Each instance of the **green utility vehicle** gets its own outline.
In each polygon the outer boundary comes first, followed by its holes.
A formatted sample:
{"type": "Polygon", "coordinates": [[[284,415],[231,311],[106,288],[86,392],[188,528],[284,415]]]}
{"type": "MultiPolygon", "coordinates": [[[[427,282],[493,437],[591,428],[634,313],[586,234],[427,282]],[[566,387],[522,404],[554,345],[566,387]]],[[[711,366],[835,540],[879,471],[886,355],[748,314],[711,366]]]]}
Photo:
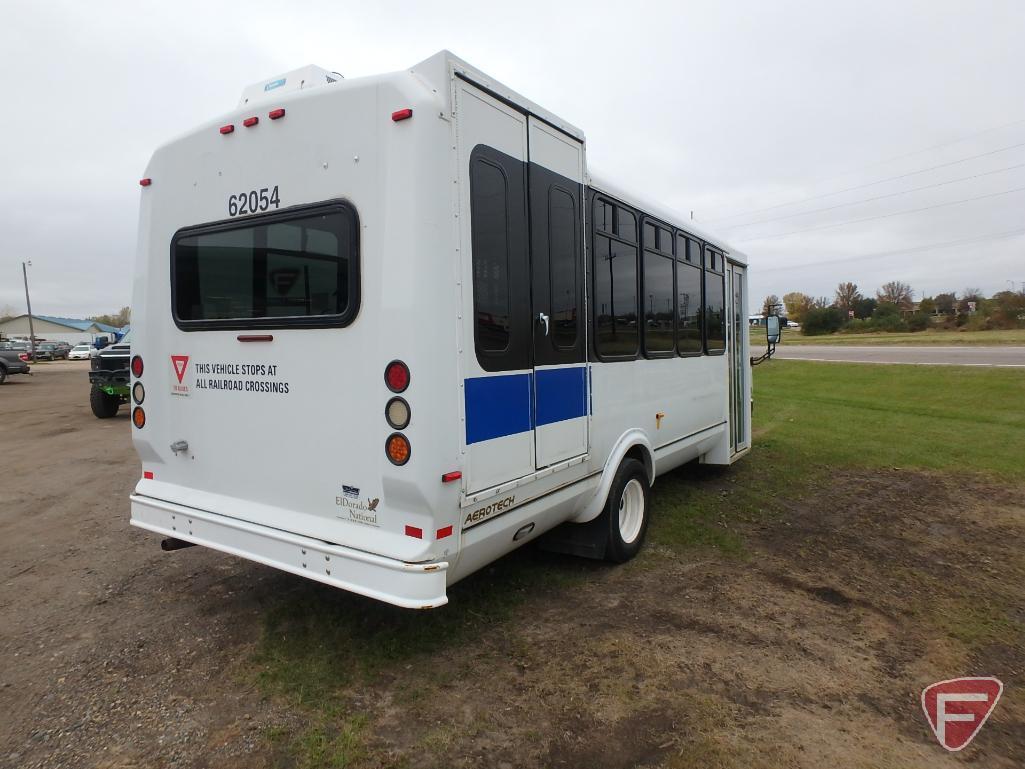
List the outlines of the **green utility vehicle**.
{"type": "Polygon", "coordinates": [[[111,418],[117,415],[119,406],[129,402],[130,372],[130,331],[118,342],[97,352],[91,359],[91,369],[89,373],[90,388],[90,405],[96,418],[111,418]]]}

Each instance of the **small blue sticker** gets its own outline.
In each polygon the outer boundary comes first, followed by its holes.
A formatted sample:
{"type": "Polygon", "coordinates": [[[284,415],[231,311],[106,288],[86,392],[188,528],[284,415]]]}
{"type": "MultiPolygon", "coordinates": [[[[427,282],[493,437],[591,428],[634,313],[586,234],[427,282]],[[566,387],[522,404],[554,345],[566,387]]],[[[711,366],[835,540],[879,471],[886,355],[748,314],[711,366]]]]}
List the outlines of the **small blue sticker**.
{"type": "Polygon", "coordinates": [[[269,91],[282,86],[286,84],[286,79],[282,78],[268,83],[264,87],[264,92],[269,91]]]}

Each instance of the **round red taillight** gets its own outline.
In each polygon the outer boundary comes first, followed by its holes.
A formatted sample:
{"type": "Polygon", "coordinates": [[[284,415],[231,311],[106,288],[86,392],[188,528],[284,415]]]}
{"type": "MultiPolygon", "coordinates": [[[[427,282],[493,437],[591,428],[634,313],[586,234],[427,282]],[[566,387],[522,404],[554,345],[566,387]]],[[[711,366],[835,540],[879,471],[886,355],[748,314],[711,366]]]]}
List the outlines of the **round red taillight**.
{"type": "Polygon", "coordinates": [[[393,392],[400,393],[406,390],[410,383],[410,373],[408,367],[402,361],[396,360],[391,362],[386,366],[385,373],[385,381],[388,388],[393,392]]]}
{"type": "Polygon", "coordinates": [[[131,359],[131,373],[137,378],[141,377],[144,369],[142,357],[137,355],[131,359]]]}

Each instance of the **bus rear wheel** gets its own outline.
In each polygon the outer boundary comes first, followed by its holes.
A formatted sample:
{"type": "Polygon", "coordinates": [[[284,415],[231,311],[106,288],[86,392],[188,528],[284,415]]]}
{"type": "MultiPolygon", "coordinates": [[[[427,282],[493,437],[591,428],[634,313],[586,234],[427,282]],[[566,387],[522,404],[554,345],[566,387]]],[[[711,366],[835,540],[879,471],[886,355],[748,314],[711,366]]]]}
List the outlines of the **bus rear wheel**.
{"type": "Polygon", "coordinates": [[[119,397],[108,394],[98,386],[92,385],[90,395],[90,404],[92,411],[97,418],[111,418],[116,416],[119,406],[119,397]]]}
{"type": "Polygon", "coordinates": [[[641,549],[650,517],[650,488],[644,464],[634,459],[628,458],[623,460],[612,483],[603,515],[608,525],[608,540],[606,550],[606,558],[611,561],[621,563],[632,559],[641,549]]]}

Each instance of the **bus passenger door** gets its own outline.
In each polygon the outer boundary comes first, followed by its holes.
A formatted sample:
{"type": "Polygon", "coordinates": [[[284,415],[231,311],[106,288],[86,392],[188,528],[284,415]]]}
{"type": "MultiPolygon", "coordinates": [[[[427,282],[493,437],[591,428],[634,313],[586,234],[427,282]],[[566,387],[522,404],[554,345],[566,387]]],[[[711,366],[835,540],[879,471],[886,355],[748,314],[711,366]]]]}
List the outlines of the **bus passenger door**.
{"type": "Polygon", "coordinates": [[[727,323],[730,391],[730,405],[729,409],[731,456],[750,448],[750,372],[748,339],[749,331],[746,285],[746,267],[730,262],[727,267],[727,279],[726,294],[728,305],[727,323]]]}
{"type": "Polygon", "coordinates": [[[527,117],[463,80],[456,81],[460,196],[460,240],[463,249],[461,267],[464,284],[472,290],[462,292],[463,304],[462,382],[464,405],[465,483],[470,494],[535,473],[533,417],[533,327],[530,302],[529,238],[527,200],[527,117]]]}
{"type": "Polygon", "coordinates": [[[535,447],[536,468],[540,469],[586,453],[588,448],[588,376],[586,360],[584,297],[583,198],[583,144],[531,116],[528,120],[529,156],[528,187],[531,247],[531,296],[533,322],[535,447]]]}

